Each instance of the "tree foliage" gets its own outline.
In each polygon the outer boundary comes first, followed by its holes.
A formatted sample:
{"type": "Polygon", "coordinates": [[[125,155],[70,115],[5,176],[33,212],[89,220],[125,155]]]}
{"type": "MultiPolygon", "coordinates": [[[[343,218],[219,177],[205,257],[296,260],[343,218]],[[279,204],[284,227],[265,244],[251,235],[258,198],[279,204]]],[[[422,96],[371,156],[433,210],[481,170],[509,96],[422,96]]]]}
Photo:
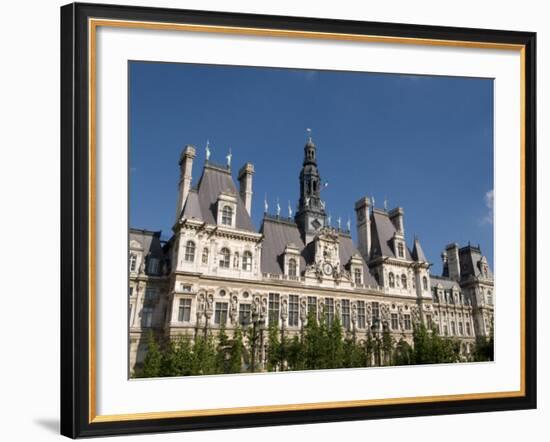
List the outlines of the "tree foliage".
{"type": "MultiPolygon", "coordinates": [[[[435,329],[429,330],[421,323],[413,329],[412,345],[402,337],[397,341],[387,328],[373,336],[369,330],[359,337],[356,330],[344,332],[337,314],[329,324],[326,315],[320,314],[318,318],[312,313],[298,336],[282,332],[276,323],[271,323],[266,331],[261,327],[249,327],[244,331],[239,327],[235,328],[230,339],[223,324],[217,331],[197,334],[194,338],[184,335],[164,343],[156,339],[151,331],[147,336],[148,351],[141,368],[133,374],[137,377],[181,376],[238,373],[252,369],[252,355],[256,354],[254,370],[287,371],[365,367],[376,365],[409,365],[458,362],[465,359],[461,354],[461,344],[459,340],[439,336],[435,329]],[[261,360],[262,347],[265,355],[265,367],[261,360]]],[[[478,338],[471,354],[471,359],[478,361],[493,361],[493,333],[487,338],[478,338]]]]}

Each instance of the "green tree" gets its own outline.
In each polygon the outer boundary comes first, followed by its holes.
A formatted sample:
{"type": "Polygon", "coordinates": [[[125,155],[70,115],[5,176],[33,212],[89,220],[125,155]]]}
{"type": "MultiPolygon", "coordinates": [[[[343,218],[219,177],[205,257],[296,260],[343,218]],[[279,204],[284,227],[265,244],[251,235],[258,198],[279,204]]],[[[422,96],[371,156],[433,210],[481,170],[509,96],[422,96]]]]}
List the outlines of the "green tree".
{"type": "Polygon", "coordinates": [[[152,331],[149,331],[147,337],[147,352],[142,369],[140,371],[138,377],[148,378],[161,376],[162,354],[160,350],[160,346],[156,340],[152,331]]]}
{"type": "Polygon", "coordinates": [[[401,338],[396,345],[394,352],[394,356],[393,360],[395,365],[408,365],[413,364],[414,352],[411,346],[402,338],[401,338]]]}
{"type": "Polygon", "coordinates": [[[314,313],[310,312],[308,316],[307,324],[305,325],[303,334],[304,352],[304,368],[310,370],[322,368],[323,351],[322,346],[322,338],[320,326],[314,313]]]}
{"type": "Polygon", "coordinates": [[[366,358],[365,365],[369,368],[372,364],[372,360],[375,348],[375,344],[370,331],[367,334],[367,338],[365,342],[365,360],[366,358]]]}
{"type": "Polygon", "coordinates": [[[217,337],[218,343],[216,350],[215,363],[216,369],[215,367],[216,373],[222,374],[226,373],[230,373],[230,366],[228,358],[228,354],[230,347],[229,343],[229,339],[227,335],[225,326],[225,322],[222,322],[219,329],[217,337]]]}
{"type": "Polygon", "coordinates": [[[273,321],[271,321],[268,328],[268,338],[267,361],[267,371],[276,371],[281,368],[281,344],[279,338],[280,334],[279,331],[278,324],[273,321]]]}
{"type": "Polygon", "coordinates": [[[383,355],[384,365],[392,365],[393,363],[392,359],[393,351],[394,340],[389,331],[387,327],[384,327],[382,334],[382,340],[381,344],[383,355]]]}
{"type": "Polygon", "coordinates": [[[243,336],[241,328],[237,326],[237,327],[234,331],[233,341],[232,341],[230,350],[229,367],[229,373],[240,373],[242,370],[242,364],[244,347],[243,340],[243,336]]]}
{"type": "Polygon", "coordinates": [[[194,375],[200,375],[215,374],[217,371],[217,351],[214,339],[210,332],[206,337],[203,335],[198,335],[193,346],[193,362],[191,372],[194,375]]]}
{"type": "Polygon", "coordinates": [[[477,362],[488,361],[494,361],[494,343],[493,328],[490,333],[489,338],[482,336],[477,336],[472,355],[473,360],[477,362]]]}
{"type": "Polygon", "coordinates": [[[335,317],[330,325],[327,329],[327,338],[328,343],[327,350],[326,368],[339,368],[343,367],[343,330],[338,316],[335,317]]]}
{"type": "Polygon", "coordinates": [[[343,346],[343,367],[349,368],[353,368],[365,366],[366,360],[365,348],[357,343],[354,337],[347,336],[345,340],[343,346]]]}
{"type": "Polygon", "coordinates": [[[292,370],[304,370],[306,362],[306,356],[305,345],[298,336],[294,336],[291,340],[287,339],[286,345],[287,349],[286,351],[287,357],[287,369],[292,370]]]}

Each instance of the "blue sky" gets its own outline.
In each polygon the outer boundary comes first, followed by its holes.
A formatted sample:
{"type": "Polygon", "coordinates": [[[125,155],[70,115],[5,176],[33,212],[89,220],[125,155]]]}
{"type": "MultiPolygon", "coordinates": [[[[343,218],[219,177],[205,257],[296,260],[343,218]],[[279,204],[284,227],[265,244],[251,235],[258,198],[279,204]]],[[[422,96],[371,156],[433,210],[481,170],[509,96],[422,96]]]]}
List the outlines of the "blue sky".
{"type": "Polygon", "coordinates": [[[289,201],[295,207],[299,194],[299,178],[307,127],[312,129],[321,177],[330,184],[322,193],[334,225],[341,216],[343,227],[350,216],[355,237],[354,202],[364,195],[374,196],[378,208],[387,200],[388,208],[404,207],[406,236],[410,247],[415,234],[419,237],[435,274],[441,272],[440,253],[449,242],[479,244],[491,263],[493,259],[492,192],[493,186],[493,80],[485,79],[221,66],[166,63],[131,62],[129,66],[130,146],[130,226],[163,231],[163,237],[169,238],[174,221],[179,173],[177,161],[182,148],[188,143],[197,146],[197,155],[193,169],[193,185],[198,182],[204,162],[206,141],[210,139],[211,161],[223,164],[231,147],[234,179],[242,164],[248,161],[255,165],[252,220],[259,229],[263,215],[263,201],[266,193],[272,213],[279,197],[284,215],[289,201]]]}

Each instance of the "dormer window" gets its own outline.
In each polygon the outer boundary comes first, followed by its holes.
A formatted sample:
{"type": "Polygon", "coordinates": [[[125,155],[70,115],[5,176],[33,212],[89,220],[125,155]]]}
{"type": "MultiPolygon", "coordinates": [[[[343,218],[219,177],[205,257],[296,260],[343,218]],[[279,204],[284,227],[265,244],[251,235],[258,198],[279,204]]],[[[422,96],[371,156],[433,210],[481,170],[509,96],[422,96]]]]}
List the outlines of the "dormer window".
{"type": "Polygon", "coordinates": [[[137,256],[135,253],[131,253],[133,254],[130,254],[130,260],[129,264],[130,272],[135,272],[137,267],[137,256]]]}
{"type": "Polygon", "coordinates": [[[404,251],[404,247],[403,243],[399,242],[397,247],[398,251],[398,257],[403,258],[405,257],[404,251]]]}
{"type": "Polygon", "coordinates": [[[233,222],[232,223],[233,217],[233,212],[232,208],[228,205],[225,205],[222,210],[222,218],[221,222],[223,225],[232,226],[233,222]]]}
{"type": "Polygon", "coordinates": [[[236,195],[230,192],[223,192],[219,194],[217,201],[216,216],[216,223],[221,226],[235,228],[236,226],[236,220],[237,204],[238,200],[236,195]]]}
{"type": "Polygon", "coordinates": [[[295,259],[294,258],[290,258],[288,262],[288,276],[292,277],[296,277],[297,275],[297,263],[295,259]]]}
{"type": "Polygon", "coordinates": [[[356,285],[358,285],[362,284],[362,273],[361,269],[356,268],[354,271],[354,280],[356,285]]]}

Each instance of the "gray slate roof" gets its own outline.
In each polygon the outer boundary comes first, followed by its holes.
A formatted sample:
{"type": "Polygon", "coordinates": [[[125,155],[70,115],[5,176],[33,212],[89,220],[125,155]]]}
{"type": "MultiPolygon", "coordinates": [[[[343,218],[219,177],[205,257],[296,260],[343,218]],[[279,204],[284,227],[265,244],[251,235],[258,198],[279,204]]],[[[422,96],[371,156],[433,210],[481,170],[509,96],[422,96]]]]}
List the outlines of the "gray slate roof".
{"type": "MultiPolygon", "coordinates": [[[[372,238],[373,244],[372,253],[373,257],[383,256],[390,257],[397,257],[390,244],[393,237],[397,230],[389,218],[387,212],[375,209],[372,214],[371,220],[372,224],[372,238]]],[[[405,258],[412,261],[412,257],[408,247],[405,247],[405,258]]]]}
{"type": "MultiPolygon", "coordinates": [[[[280,274],[284,274],[284,252],[287,245],[293,243],[300,252],[300,268],[302,272],[306,266],[314,262],[314,243],[304,244],[297,225],[293,222],[288,220],[269,217],[265,217],[260,231],[264,236],[262,251],[261,268],[263,273],[280,274]]],[[[366,264],[358,251],[353,244],[351,236],[339,234],[339,257],[342,265],[347,266],[352,256],[356,254],[361,258],[363,265],[364,282],[368,285],[376,285],[376,282],[370,273],[366,264]]]]}
{"type": "Polygon", "coordinates": [[[422,248],[419,240],[415,239],[412,252],[412,256],[415,261],[420,262],[428,262],[422,248]]]}
{"type": "Polygon", "coordinates": [[[196,219],[211,224],[216,224],[216,208],[218,197],[222,192],[226,192],[235,194],[237,199],[236,222],[236,229],[256,232],[250,217],[238,192],[232,177],[230,169],[206,163],[204,167],[203,172],[196,189],[192,189],[189,193],[182,214],[183,218],[196,219]]]}
{"type": "Polygon", "coordinates": [[[430,275],[430,278],[431,286],[434,287],[439,284],[441,285],[443,289],[447,291],[453,289],[451,288],[456,288],[460,289],[458,282],[452,279],[448,278],[441,277],[434,275],[430,275]]]}
{"type": "MultiPolygon", "coordinates": [[[[461,278],[465,278],[468,276],[473,274],[476,277],[481,277],[482,275],[480,263],[481,259],[483,256],[480,249],[477,247],[471,246],[467,246],[459,249],[459,257],[461,268],[461,278]]],[[[489,266],[488,269],[488,277],[493,279],[493,275],[489,266]]]]}
{"type": "Polygon", "coordinates": [[[261,265],[261,269],[263,273],[284,274],[284,268],[283,255],[285,248],[289,243],[293,243],[301,253],[300,268],[302,271],[306,265],[306,260],[304,257],[304,250],[305,246],[302,240],[300,233],[296,224],[292,222],[265,217],[262,224],[260,231],[264,236],[262,248],[261,265]]]}
{"type": "Polygon", "coordinates": [[[131,228],[129,230],[129,241],[135,240],[142,245],[144,256],[150,255],[152,257],[159,258],[159,259],[163,257],[163,252],[161,243],[160,239],[161,231],[151,231],[139,229],[131,228]]]}

